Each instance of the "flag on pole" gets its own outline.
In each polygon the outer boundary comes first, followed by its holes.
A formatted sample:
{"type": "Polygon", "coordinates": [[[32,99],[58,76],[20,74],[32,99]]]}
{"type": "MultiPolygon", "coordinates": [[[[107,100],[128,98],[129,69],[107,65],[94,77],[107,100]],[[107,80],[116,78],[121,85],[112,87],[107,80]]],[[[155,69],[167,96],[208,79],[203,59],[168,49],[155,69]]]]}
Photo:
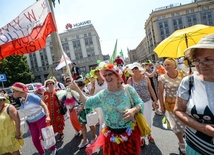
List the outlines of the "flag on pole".
{"type": "Polygon", "coordinates": [[[55,70],[60,70],[62,68],[66,66],[66,62],[67,62],[67,64],[71,64],[72,62],[71,62],[70,58],[68,57],[64,51],[62,57],[61,56],[60,63],[57,65],[57,67],[55,68],[55,70]],[[64,59],[64,57],[66,58],[64,59]],[[65,61],[67,61],[65,62],[65,61]],[[64,55],[64,56],[63,56],[64,55]],[[66,60],[65,60],[66,59],[66,60]]]}
{"type": "Polygon", "coordinates": [[[115,59],[117,55],[117,39],[115,45],[114,50],[111,57],[110,58],[110,63],[112,63],[113,64],[115,59]]]}
{"type": "Polygon", "coordinates": [[[46,39],[49,34],[55,31],[56,31],[56,27],[51,11],[48,0],[40,0],[35,3],[26,9],[17,17],[9,23],[0,29],[0,60],[1,60],[6,57],[12,55],[20,55],[34,52],[41,49],[45,47],[46,43],[46,39]]]}

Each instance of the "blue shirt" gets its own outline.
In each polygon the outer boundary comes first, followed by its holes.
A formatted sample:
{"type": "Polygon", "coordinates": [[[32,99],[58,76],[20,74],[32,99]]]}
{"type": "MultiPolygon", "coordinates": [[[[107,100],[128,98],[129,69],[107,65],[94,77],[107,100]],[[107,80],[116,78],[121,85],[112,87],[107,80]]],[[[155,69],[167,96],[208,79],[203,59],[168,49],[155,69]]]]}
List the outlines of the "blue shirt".
{"type": "Polygon", "coordinates": [[[41,106],[41,98],[38,96],[32,93],[29,93],[25,101],[25,102],[22,103],[20,109],[27,117],[27,121],[30,122],[35,122],[40,119],[45,115],[43,108],[41,106]]]}

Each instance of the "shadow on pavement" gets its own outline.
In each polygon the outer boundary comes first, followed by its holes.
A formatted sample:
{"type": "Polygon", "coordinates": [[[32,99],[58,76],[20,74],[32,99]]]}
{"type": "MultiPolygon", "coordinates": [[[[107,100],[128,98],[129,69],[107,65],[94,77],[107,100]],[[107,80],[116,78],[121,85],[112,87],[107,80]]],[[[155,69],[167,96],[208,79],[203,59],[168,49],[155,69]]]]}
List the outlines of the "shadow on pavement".
{"type": "Polygon", "coordinates": [[[158,147],[153,143],[149,143],[149,144],[144,146],[144,147],[141,148],[141,155],[162,155],[162,153],[158,147]]]}

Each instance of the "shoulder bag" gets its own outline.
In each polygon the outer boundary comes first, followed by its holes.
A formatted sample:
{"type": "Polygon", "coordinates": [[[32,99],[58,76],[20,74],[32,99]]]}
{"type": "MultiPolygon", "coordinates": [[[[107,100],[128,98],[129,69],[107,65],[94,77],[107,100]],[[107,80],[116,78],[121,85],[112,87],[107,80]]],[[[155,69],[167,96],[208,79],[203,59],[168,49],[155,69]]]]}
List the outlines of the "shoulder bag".
{"type": "MultiPolygon", "coordinates": [[[[141,136],[143,137],[150,134],[151,132],[151,130],[148,124],[147,123],[147,122],[143,114],[139,112],[134,115],[136,116],[134,116],[138,126],[140,133],[141,136]]],[[[132,105],[132,107],[134,107],[134,103],[132,98],[129,92],[127,87],[125,87],[125,90],[129,97],[132,105]]]]}

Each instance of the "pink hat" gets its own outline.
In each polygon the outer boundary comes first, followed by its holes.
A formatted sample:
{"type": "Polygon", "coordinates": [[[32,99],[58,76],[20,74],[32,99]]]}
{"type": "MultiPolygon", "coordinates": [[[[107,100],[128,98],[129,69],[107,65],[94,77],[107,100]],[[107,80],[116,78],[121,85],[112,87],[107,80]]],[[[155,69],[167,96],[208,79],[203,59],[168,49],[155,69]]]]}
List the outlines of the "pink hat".
{"type": "Polygon", "coordinates": [[[28,92],[28,87],[23,83],[19,82],[15,82],[10,88],[17,91],[22,92],[28,92]]]}
{"type": "Polygon", "coordinates": [[[100,71],[100,77],[101,75],[102,79],[106,79],[103,77],[104,71],[109,71],[113,72],[118,76],[119,80],[118,82],[123,82],[123,80],[121,76],[120,75],[120,71],[122,74],[122,71],[116,66],[112,64],[107,64],[103,66],[102,67],[100,71]]]}
{"type": "Polygon", "coordinates": [[[36,87],[36,91],[40,89],[42,89],[46,87],[41,84],[37,84],[36,87]]]}

